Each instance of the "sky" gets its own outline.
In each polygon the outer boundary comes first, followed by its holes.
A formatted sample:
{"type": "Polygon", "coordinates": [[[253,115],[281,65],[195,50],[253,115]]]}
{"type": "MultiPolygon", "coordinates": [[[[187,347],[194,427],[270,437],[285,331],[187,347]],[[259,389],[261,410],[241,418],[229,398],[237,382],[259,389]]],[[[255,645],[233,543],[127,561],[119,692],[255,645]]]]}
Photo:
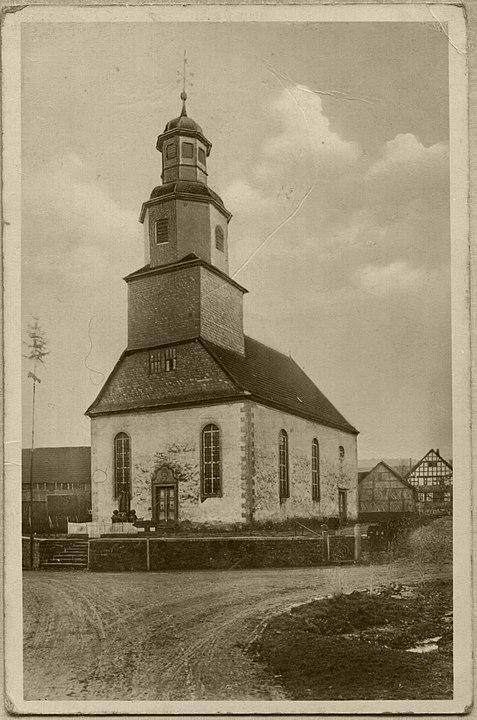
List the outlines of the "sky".
{"type": "MultiPolygon", "coordinates": [[[[209,183],[233,214],[229,229],[230,274],[250,291],[244,300],[246,333],[292,356],[358,431],[359,457],[420,458],[431,446],[452,457],[447,39],[434,23],[334,23],[43,23],[22,26],[22,318],[24,334],[31,317],[38,317],[49,341],[50,354],[38,372],[36,446],[89,445],[89,420],[84,415],[126,344],[127,296],[123,277],[144,264],[140,207],[160,180],[161,158],[154,146],[167,121],[180,113],[179,78],[184,48],[188,56],[188,114],[198,121],[213,146],[208,162],[209,183]]],[[[24,446],[29,447],[31,427],[31,368],[26,361],[23,374],[24,446]]]]}

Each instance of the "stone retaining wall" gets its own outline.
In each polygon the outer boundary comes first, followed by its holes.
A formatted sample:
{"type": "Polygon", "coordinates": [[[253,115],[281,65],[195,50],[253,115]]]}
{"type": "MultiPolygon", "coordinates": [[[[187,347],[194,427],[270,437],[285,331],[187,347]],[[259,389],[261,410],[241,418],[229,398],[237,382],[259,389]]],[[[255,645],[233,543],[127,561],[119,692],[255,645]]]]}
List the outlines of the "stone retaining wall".
{"type": "Polygon", "coordinates": [[[155,571],[212,569],[320,566],[327,563],[324,554],[324,546],[321,538],[290,537],[286,538],[190,538],[186,539],[172,538],[152,538],[148,539],[90,539],[90,562],[89,569],[93,571],[143,571],[148,569],[155,571]]]}

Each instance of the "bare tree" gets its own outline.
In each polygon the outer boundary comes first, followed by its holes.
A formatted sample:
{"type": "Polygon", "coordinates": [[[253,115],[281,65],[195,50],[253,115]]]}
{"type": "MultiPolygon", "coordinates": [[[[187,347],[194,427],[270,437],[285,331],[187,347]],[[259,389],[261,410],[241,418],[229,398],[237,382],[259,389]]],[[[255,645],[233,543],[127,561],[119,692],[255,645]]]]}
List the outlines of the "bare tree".
{"type": "Polygon", "coordinates": [[[33,362],[33,371],[28,371],[28,377],[32,379],[32,414],[31,437],[31,451],[30,462],[29,485],[30,490],[29,499],[30,553],[30,569],[32,569],[34,564],[34,544],[33,540],[34,536],[33,529],[34,512],[33,497],[33,468],[34,446],[36,385],[41,382],[37,375],[37,368],[38,364],[44,364],[45,358],[49,353],[48,348],[48,343],[44,332],[39,324],[38,318],[34,317],[32,322],[27,327],[28,342],[24,342],[28,352],[23,356],[33,362]]]}

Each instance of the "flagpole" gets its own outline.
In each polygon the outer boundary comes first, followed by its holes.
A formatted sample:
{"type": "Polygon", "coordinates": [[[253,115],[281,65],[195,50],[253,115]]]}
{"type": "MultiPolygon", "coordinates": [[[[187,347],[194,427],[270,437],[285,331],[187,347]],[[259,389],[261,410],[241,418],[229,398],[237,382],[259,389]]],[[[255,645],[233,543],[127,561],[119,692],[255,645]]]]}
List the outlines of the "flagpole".
{"type": "Polygon", "coordinates": [[[29,375],[32,379],[33,385],[32,408],[32,418],[31,441],[30,470],[30,510],[29,514],[30,534],[30,569],[33,569],[34,565],[34,536],[33,525],[34,515],[33,492],[33,466],[34,444],[35,409],[36,381],[41,382],[34,373],[29,373],[29,375]]]}

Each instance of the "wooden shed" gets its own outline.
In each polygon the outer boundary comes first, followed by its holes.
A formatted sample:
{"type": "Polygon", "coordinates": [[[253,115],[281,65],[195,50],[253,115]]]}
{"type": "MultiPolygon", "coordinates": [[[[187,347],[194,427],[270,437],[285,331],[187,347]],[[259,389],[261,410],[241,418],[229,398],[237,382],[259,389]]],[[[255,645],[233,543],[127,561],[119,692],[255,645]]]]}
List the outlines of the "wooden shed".
{"type": "Polygon", "coordinates": [[[371,522],[388,520],[411,515],[416,512],[416,491],[398,472],[381,460],[374,468],[359,478],[358,487],[358,504],[359,520],[363,522],[371,522]]]}

